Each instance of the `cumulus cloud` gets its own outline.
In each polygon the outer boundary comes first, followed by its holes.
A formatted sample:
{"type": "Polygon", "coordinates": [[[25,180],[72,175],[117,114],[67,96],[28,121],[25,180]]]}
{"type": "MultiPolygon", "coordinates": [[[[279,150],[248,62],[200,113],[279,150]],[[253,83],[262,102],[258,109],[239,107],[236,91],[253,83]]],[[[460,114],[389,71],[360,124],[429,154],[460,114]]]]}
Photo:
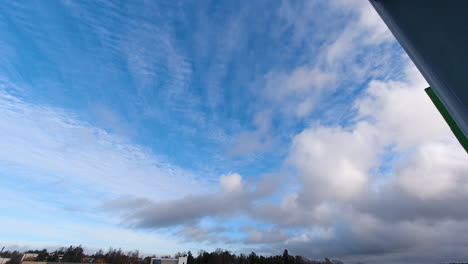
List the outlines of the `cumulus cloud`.
{"type": "Polygon", "coordinates": [[[105,202],[101,207],[109,212],[120,215],[122,224],[128,226],[139,228],[155,229],[169,227],[179,226],[187,224],[192,225],[197,225],[202,220],[208,218],[221,218],[232,217],[240,215],[246,215],[254,206],[255,202],[271,195],[278,187],[278,181],[275,175],[266,175],[261,179],[253,182],[249,181],[247,188],[243,182],[242,177],[236,173],[225,174],[220,176],[218,188],[201,195],[188,195],[178,199],[174,199],[158,201],[127,196],[105,202]]]}
{"type": "Polygon", "coordinates": [[[330,227],[338,213],[336,206],[334,202],[323,202],[315,207],[308,204],[299,203],[298,198],[299,196],[296,192],[283,198],[280,204],[278,205],[274,203],[261,203],[251,210],[251,216],[261,221],[276,225],[280,228],[301,228],[330,227]]]}
{"type": "Polygon", "coordinates": [[[302,182],[308,187],[302,194],[307,202],[320,201],[328,199],[341,200],[349,200],[357,197],[363,190],[368,182],[368,172],[371,167],[375,165],[375,160],[378,149],[375,148],[375,142],[371,142],[375,136],[376,132],[374,128],[365,121],[356,125],[356,129],[349,131],[339,128],[334,128],[320,127],[308,129],[302,132],[294,138],[293,143],[292,152],[290,158],[291,162],[297,169],[302,182]]]}
{"type": "MultiPolygon", "coordinates": [[[[467,216],[459,210],[464,207],[461,201],[467,197],[468,164],[466,156],[444,121],[423,90],[426,86],[412,65],[408,65],[405,81],[376,81],[370,82],[363,96],[355,102],[357,112],[356,123],[350,127],[314,125],[297,135],[294,139],[289,160],[296,169],[303,186],[297,197],[299,203],[295,203],[295,211],[316,210],[325,203],[333,202],[339,213],[328,219],[335,230],[333,238],[296,241],[292,245],[302,252],[308,247],[317,247],[317,255],[359,256],[364,260],[374,255],[389,254],[389,259],[420,254],[420,249],[428,247],[427,241],[442,241],[444,236],[455,235],[454,230],[464,227],[467,216]],[[400,157],[392,162],[387,159],[388,155],[400,157]],[[382,171],[382,165],[388,168],[382,171]],[[451,228],[447,229],[448,222],[451,228]]],[[[282,222],[293,221],[297,214],[284,214],[282,222]]],[[[320,222],[315,219],[302,217],[309,220],[309,226],[317,226],[320,222]]],[[[455,244],[451,243],[455,251],[460,250],[455,244]]],[[[303,222],[298,222],[303,226],[308,226],[303,222]]]]}
{"type": "Polygon", "coordinates": [[[368,215],[354,215],[353,221],[349,221],[350,225],[341,227],[336,229],[336,236],[324,239],[302,240],[288,244],[290,249],[299,252],[311,252],[311,255],[320,256],[331,256],[346,260],[346,262],[383,263],[416,263],[439,262],[456,259],[465,259],[466,239],[460,237],[457,233],[466,230],[467,221],[441,221],[435,224],[422,221],[408,222],[387,222],[378,220],[368,215]]]}
{"type": "Polygon", "coordinates": [[[234,192],[238,192],[242,190],[242,177],[237,173],[229,173],[231,174],[227,174],[220,176],[220,181],[221,189],[225,192],[229,193],[234,192]]]}
{"type": "Polygon", "coordinates": [[[398,81],[374,81],[370,82],[366,91],[366,96],[360,99],[356,103],[356,107],[359,112],[360,118],[367,118],[376,121],[374,125],[378,130],[384,132],[378,137],[383,141],[388,142],[392,141],[397,144],[396,147],[407,148],[412,145],[434,139],[445,140],[450,139],[445,122],[429,100],[423,89],[428,86],[422,77],[413,66],[407,66],[404,73],[406,80],[398,81]]]}
{"type": "Polygon", "coordinates": [[[410,194],[422,199],[445,199],[462,195],[464,198],[468,193],[468,162],[466,162],[466,157],[457,144],[445,144],[436,142],[422,145],[397,171],[397,184],[404,190],[410,194]]]}
{"type": "Polygon", "coordinates": [[[118,213],[122,215],[122,224],[133,227],[153,229],[176,226],[183,224],[194,224],[206,217],[210,217],[231,216],[248,206],[249,199],[241,193],[233,194],[197,195],[191,195],[178,199],[159,202],[154,202],[150,200],[141,200],[136,198],[126,197],[106,203],[103,207],[109,211],[118,213]],[[126,202],[130,199],[135,199],[131,206],[122,206],[118,200],[125,200],[126,202]]]}

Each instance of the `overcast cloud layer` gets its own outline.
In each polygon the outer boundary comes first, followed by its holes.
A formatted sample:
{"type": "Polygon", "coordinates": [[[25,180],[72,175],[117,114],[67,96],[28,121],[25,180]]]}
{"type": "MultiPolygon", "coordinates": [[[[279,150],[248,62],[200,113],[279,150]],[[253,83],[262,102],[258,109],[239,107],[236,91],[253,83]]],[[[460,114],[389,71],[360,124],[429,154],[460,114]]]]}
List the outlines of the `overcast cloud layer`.
{"type": "Polygon", "coordinates": [[[143,3],[76,2],[70,1],[29,4],[10,2],[0,8],[0,191],[9,201],[0,204],[0,243],[12,247],[53,247],[72,244],[85,244],[91,250],[110,247],[137,248],[148,254],[163,254],[189,250],[225,248],[234,252],[254,251],[264,254],[280,254],[286,247],[291,253],[314,258],[338,258],[349,262],[408,263],[436,262],[468,259],[468,192],[468,157],[424,91],[427,84],[367,1],[336,0],[332,1],[264,1],[229,3],[203,1],[143,3]]]}

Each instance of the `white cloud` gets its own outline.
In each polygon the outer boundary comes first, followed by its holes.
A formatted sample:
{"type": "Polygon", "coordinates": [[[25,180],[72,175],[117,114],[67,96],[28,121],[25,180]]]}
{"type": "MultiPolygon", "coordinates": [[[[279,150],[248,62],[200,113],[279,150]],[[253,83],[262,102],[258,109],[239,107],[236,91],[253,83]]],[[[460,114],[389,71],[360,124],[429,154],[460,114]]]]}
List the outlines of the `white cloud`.
{"type": "Polygon", "coordinates": [[[222,191],[227,193],[240,191],[243,189],[242,178],[238,173],[229,173],[231,174],[227,174],[220,176],[220,179],[219,179],[222,191]]]}
{"type": "Polygon", "coordinates": [[[297,68],[289,74],[282,73],[278,74],[270,73],[270,76],[267,76],[267,95],[271,97],[275,101],[279,101],[283,99],[288,96],[298,94],[304,94],[308,93],[312,89],[318,89],[322,88],[331,81],[333,81],[334,77],[332,73],[324,72],[318,69],[312,69],[305,67],[297,68]]]}
{"type": "Polygon", "coordinates": [[[409,66],[406,71],[406,80],[400,81],[372,81],[369,85],[366,91],[366,96],[359,100],[356,104],[359,114],[361,118],[370,118],[376,121],[374,125],[381,132],[379,136],[380,140],[386,142],[387,144],[391,142],[404,149],[420,143],[432,140],[449,140],[453,138],[445,122],[426,94],[424,90],[428,85],[417,71],[414,66],[409,66]]]}
{"type": "MultiPolygon", "coordinates": [[[[138,196],[142,195],[156,199],[170,198],[189,193],[199,192],[206,186],[204,182],[188,171],[171,165],[150,151],[140,146],[132,144],[117,136],[78,120],[73,113],[57,108],[27,103],[12,95],[2,88],[0,92],[0,129],[2,133],[0,140],[0,163],[3,168],[20,167],[22,171],[29,172],[17,175],[54,182],[61,181],[66,189],[74,190],[78,186],[109,197],[113,197],[126,194],[138,196]]],[[[11,174],[19,171],[10,171],[11,174]]]]}
{"type": "Polygon", "coordinates": [[[340,128],[313,127],[302,132],[294,138],[290,160],[293,165],[298,169],[299,176],[305,187],[302,195],[306,196],[307,201],[312,203],[326,199],[349,200],[355,198],[363,192],[369,179],[368,172],[375,165],[375,161],[378,150],[376,147],[375,137],[376,131],[372,126],[365,122],[360,122],[353,131],[346,131],[340,128]]]}
{"type": "Polygon", "coordinates": [[[340,35],[328,46],[326,48],[325,58],[328,65],[336,65],[346,60],[352,59],[356,54],[360,52],[358,47],[363,47],[367,45],[379,45],[388,42],[393,41],[394,39],[390,31],[374,9],[367,1],[355,0],[341,0],[337,1],[329,1],[336,8],[345,10],[356,15],[357,19],[353,20],[345,27],[340,35]]]}
{"type": "Polygon", "coordinates": [[[378,156],[385,154],[389,147],[394,151],[403,153],[407,157],[391,170],[396,174],[398,182],[403,188],[419,197],[432,197],[457,190],[467,190],[464,184],[468,179],[468,165],[466,165],[465,156],[445,122],[424,92],[425,84],[415,72],[412,66],[408,66],[407,81],[375,81],[371,82],[364,96],[355,103],[358,112],[357,123],[350,128],[330,127],[315,125],[295,136],[289,158],[290,163],[295,167],[304,186],[299,198],[305,204],[312,204],[326,200],[348,201],[361,196],[368,190],[382,161],[378,156]],[[434,184],[423,184],[428,181],[434,184]]]}
{"type": "Polygon", "coordinates": [[[377,139],[383,147],[393,145],[395,151],[407,153],[407,158],[399,163],[399,167],[395,168],[398,184],[407,191],[421,198],[432,198],[451,193],[467,192],[465,183],[468,179],[468,166],[466,162],[466,156],[442,117],[423,90],[427,85],[413,66],[409,66],[406,75],[407,81],[374,81],[370,83],[365,97],[357,102],[356,106],[362,118],[369,118],[373,120],[375,129],[380,131],[377,139]]]}
{"type": "MultiPolygon", "coordinates": [[[[382,70],[389,67],[386,62],[391,60],[389,44],[384,50],[376,49],[380,45],[390,43],[394,40],[390,32],[369,3],[362,1],[334,1],[295,3],[283,0],[278,12],[286,32],[292,28],[294,42],[292,44],[297,46],[301,51],[304,45],[309,47],[303,57],[312,57],[291,69],[274,69],[266,74],[254,85],[255,91],[266,102],[262,111],[268,110],[274,117],[277,113],[286,119],[307,120],[317,107],[324,107],[327,103],[324,99],[329,97],[339,88],[345,90],[356,89],[356,83],[363,82],[372,75],[381,75],[382,70]],[[319,16],[310,16],[310,12],[320,9],[324,12],[319,16]],[[329,36],[321,44],[316,43],[317,38],[323,35],[329,36]],[[343,19],[344,15],[353,17],[351,19],[343,19]],[[317,28],[318,23],[327,25],[317,28]]],[[[252,149],[266,147],[261,141],[250,138],[252,149]]]]}
{"type": "Polygon", "coordinates": [[[351,24],[349,28],[354,28],[354,32],[360,32],[360,34],[364,34],[364,39],[363,39],[366,44],[373,44],[377,45],[387,41],[391,41],[393,39],[392,35],[390,31],[383,21],[372,6],[368,1],[354,0],[336,0],[334,1],[330,1],[331,4],[340,9],[353,10],[357,14],[358,18],[355,24],[351,24]]]}
{"type": "Polygon", "coordinates": [[[355,102],[356,115],[355,124],[348,127],[314,125],[295,136],[288,161],[296,168],[303,187],[298,194],[285,199],[281,208],[287,207],[296,212],[310,212],[319,211],[331,217],[320,220],[303,213],[300,218],[304,221],[297,221],[297,213],[278,216],[279,221],[309,228],[328,225],[338,222],[343,223],[346,228],[337,230],[331,239],[316,238],[308,236],[309,240],[290,242],[298,250],[303,250],[307,247],[316,247],[319,255],[334,253],[343,256],[361,254],[370,255],[401,251],[409,256],[428,246],[427,240],[442,241],[436,237],[446,234],[454,234],[454,229],[465,228],[465,215],[458,213],[460,202],[468,196],[468,164],[465,153],[424,91],[426,85],[412,65],[408,63],[405,79],[400,81],[371,81],[361,98],[355,102]],[[446,228],[447,219],[461,220],[446,228]],[[399,157],[393,162],[389,162],[388,154],[399,157]],[[376,190],[371,188],[376,181],[382,183],[376,190]],[[339,239],[348,240],[358,246],[348,245],[339,239]],[[387,168],[387,172],[379,172],[382,166],[387,168]],[[435,226],[428,227],[428,220],[435,226]],[[408,244],[414,248],[408,249],[408,244]]]}
{"type": "Polygon", "coordinates": [[[466,153],[460,150],[460,146],[453,144],[447,144],[436,142],[423,144],[405,163],[397,172],[398,176],[397,180],[399,185],[407,192],[422,199],[442,199],[451,198],[459,196],[466,197],[468,194],[468,163],[466,160],[466,153]]]}

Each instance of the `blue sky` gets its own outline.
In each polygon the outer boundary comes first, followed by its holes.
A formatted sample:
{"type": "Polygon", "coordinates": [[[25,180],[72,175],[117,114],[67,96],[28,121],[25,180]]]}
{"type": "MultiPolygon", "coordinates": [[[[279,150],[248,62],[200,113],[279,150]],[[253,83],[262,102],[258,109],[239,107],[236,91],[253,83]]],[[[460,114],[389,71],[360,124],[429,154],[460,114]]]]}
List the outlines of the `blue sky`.
{"type": "Polygon", "coordinates": [[[190,250],[224,248],[236,252],[254,251],[265,254],[277,254],[287,247],[292,253],[313,257],[335,257],[351,261],[365,260],[396,263],[466,256],[467,239],[450,239],[468,228],[468,214],[458,212],[468,194],[468,168],[465,154],[423,91],[427,85],[367,1],[227,1],[9,1],[0,7],[0,192],[4,197],[0,207],[0,243],[12,248],[39,248],[83,244],[91,251],[99,248],[118,247],[128,250],[139,249],[146,254],[164,254],[190,250]]]}

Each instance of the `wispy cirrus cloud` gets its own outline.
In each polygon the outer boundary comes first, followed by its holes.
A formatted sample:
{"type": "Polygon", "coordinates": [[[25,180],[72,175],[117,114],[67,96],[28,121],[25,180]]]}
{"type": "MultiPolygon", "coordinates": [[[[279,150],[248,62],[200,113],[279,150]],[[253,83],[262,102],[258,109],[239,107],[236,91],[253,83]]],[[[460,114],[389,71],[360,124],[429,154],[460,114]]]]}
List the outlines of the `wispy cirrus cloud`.
{"type": "Polygon", "coordinates": [[[0,159],[3,165],[18,167],[22,170],[35,171],[33,175],[25,173],[16,176],[33,177],[40,177],[44,180],[65,182],[70,188],[75,184],[91,189],[97,192],[101,189],[109,196],[127,194],[138,195],[142,193],[156,199],[188,193],[188,185],[191,191],[204,189],[194,174],[171,165],[165,161],[163,157],[159,157],[143,147],[131,144],[128,140],[108,133],[87,123],[81,121],[71,112],[61,109],[27,103],[8,92],[5,88],[9,83],[3,83],[0,92],[1,131],[3,135],[0,140],[0,159]],[[153,195],[154,189],[158,189],[158,196],[153,195]]]}

